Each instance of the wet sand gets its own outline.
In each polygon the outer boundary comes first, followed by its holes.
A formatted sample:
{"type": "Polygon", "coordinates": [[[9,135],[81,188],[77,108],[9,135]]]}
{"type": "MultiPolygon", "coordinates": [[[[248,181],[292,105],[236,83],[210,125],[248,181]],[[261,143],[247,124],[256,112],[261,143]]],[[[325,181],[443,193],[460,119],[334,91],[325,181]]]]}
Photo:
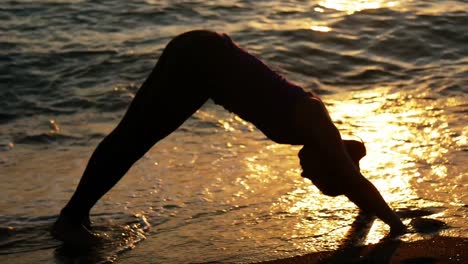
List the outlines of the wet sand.
{"type": "Polygon", "coordinates": [[[433,238],[411,242],[393,241],[388,241],[372,245],[346,248],[335,251],[320,252],[289,258],[264,262],[260,263],[277,264],[286,264],[293,263],[297,264],[306,263],[398,263],[414,264],[437,263],[468,263],[468,238],[448,237],[438,236],[433,238]]]}

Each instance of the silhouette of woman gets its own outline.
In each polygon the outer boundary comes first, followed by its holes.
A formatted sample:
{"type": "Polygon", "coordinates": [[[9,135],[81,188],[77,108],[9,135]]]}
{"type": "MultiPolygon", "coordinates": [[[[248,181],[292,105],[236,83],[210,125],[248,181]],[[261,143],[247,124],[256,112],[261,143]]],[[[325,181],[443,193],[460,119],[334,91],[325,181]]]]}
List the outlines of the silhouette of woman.
{"type": "Polygon", "coordinates": [[[364,211],[375,214],[391,227],[391,233],[397,234],[404,231],[405,227],[395,213],[391,210],[375,187],[360,174],[359,161],[365,154],[365,146],[360,142],[342,140],[339,132],[331,120],[325,106],[317,95],[306,91],[277,74],[258,59],[233,43],[227,35],[203,30],[186,32],[174,38],[164,50],[152,72],[137,93],[120,123],[97,147],[92,155],[76,190],[68,203],[63,209],[52,229],[53,236],[65,242],[83,244],[90,244],[100,236],[92,232],[89,217],[90,210],[100,198],[116,184],[136,161],[140,158],[157,142],[175,130],[210,98],[217,104],[251,122],[269,138],[278,143],[304,145],[299,154],[300,161],[303,171],[302,176],[310,178],[319,189],[325,194],[333,196],[344,194],[364,211]]]}

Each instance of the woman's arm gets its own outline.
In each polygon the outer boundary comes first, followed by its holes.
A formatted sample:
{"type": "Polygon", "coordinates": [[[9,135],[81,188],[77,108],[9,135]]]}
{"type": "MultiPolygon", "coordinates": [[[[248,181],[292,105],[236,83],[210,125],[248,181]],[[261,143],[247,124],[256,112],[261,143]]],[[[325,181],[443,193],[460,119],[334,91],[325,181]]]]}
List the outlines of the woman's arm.
{"type": "Polygon", "coordinates": [[[400,233],[405,230],[405,226],[385,201],[373,184],[363,177],[358,168],[348,154],[342,140],[340,133],[333,123],[324,105],[320,99],[315,97],[310,97],[303,100],[298,103],[295,114],[295,120],[296,128],[303,140],[305,146],[299,154],[303,171],[303,176],[315,180],[319,188],[329,191],[333,194],[343,194],[364,211],[374,214],[390,226],[393,234],[400,233]]]}
{"type": "Polygon", "coordinates": [[[365,212],[375,214],[380,219],[391,227],[391,233],[396,235],[404,232],[406,228],[399,218],[388,205],[373,184],[361,175],[354,178],[350,178],[343,183],[347,186],[344,194],[348,199],[354,203],[365,212]]]}

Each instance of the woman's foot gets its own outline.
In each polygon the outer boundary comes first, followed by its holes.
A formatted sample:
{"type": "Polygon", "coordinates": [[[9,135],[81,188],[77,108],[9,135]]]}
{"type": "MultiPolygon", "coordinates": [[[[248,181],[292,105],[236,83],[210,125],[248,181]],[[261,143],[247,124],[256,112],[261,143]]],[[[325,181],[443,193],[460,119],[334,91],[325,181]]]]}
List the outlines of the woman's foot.
{"type": "Polygon", "coordinates": [[[391,226],[390,231],[391,232],[387,235],[392,238],[396,238],[402,235],[403,235],[408,232],[408,228],[402,223],[400,224],[395,226],[391,226]]]}
{"type": "Polygon", "coordinates": [[[91,228],[89,218],[85,218],[85,221],[78,221],[72,216],[67,215],[62,212],[56,221],[53,225],[51,231],[51,235],[55,238],[62,241],[67,245],[80,246],[92,246],[103,242],[105,238],[101,235],[93,232],[89,229],[91,228]]]}

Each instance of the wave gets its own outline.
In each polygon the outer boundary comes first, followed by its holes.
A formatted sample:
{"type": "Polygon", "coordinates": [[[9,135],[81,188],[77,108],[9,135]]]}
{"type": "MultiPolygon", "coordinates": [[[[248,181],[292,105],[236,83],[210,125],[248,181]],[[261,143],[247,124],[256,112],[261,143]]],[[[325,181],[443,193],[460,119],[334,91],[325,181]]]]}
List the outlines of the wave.
{"type": "MultiPolygon", "coordinates": [[[[34,119],[41,116],[69,116],[85,112],[114,114],[116,118],[125,110],[136,91],[137,83],[141,83],[150,71],[162,49],[172,36],[186,28],[201,27],[218,29],[229,32],[235,40],[284,74],[308,89],[311,83],[319,94],[332,94],[347,90],[373,89],[377,85],[393,86],[403,90],[417,90],[445,94],[458,94],[466,92],[468,77],[466,70],[468,34],[463,25],[468,24],[468,17],[462,8],[437,13],[423,12],[424,8],[385,8],[366,10],[349,14],[328,9],[323,13],[312,12],[319,4],[311,2],[304,8],[296,6],[276,6],[275,2],[246,4],[230,3],[212,5],[155,1],[151,4],[133,4],[123,1],[117,1],[118,8],[109,8],[108,3],[91,3],[82,1],[73,5],[58,3],[9,2],[0,9],[0,20],[9,37],[0,39],[0,121],[1,125],[11,125],[23,118],[34,119]],[[310,19],[324,22],[332,30],[326,33],[313,31],[306,25],[310,19]],[[261,16],[254,24],[249,18],[261,12],[261,16]],[[271,5],[271,12],[260,8],[271,5]],[[306,21],[295,26],[297,21],[306,21]],[[54,25],[54,32],[48,29],[54,25]]],[[[29,136],[13,136],[20,142],[27,144],[82,141],[76,138],[39,133],[29,136]]]]}
{"type": "Polygon", "coordinates": [[[47,249],[55,249],[54,253],[55,257],[59,262],[68,263],[98,263],[111,262],[120,254],[132,248],[146,238],[146,233],[150,230],[150,225],[144,215],[109,214],[111,215],[101,214],[95,216],[96,221],[93,230],[106,235],[107,239],[103,243],[91,248],[82,248],[72,247],[52,238],[50,234],[50,229],[57,216],[41,216],[29,218],[14,216],[1,216],[0,221],[0,255],[6,255],[30,252],[35,252],[47,249]],[[111,222],[107,221],[108,217],[114,220],[111,222]]]}
{"type": "Polygon", "coordinates": [[[17,137],[14,141],[14,143],[19,144],[33,144],[31,145],[40,144],[62,143],[69,141],[75,141],[81,138],[74,136],[55,133],[41,133],[43,134],[30,135],[26,135],[21,137],[17,137]]]}

